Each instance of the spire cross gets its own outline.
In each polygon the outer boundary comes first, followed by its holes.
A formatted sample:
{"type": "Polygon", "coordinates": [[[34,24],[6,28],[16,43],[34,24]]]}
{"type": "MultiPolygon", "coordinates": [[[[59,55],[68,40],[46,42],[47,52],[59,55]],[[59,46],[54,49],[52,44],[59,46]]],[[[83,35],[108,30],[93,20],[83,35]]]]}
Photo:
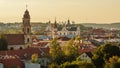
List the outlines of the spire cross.
{"type": "Polygon", "coordinates": [[[28,6],[26,3],[26,10],[28,6]]]}
{"type": "Polygon", "coordinates": [[[55,24],[56,22],[56,16],[55,18],[55,24]]]}

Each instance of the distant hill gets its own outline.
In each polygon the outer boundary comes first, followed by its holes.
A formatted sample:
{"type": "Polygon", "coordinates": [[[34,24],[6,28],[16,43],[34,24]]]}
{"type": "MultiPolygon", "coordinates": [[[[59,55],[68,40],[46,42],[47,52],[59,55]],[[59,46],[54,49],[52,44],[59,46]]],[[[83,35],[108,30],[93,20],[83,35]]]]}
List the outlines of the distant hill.
{"type": "Polygon", "coordinates": [[[102,24],[90,23],[82,23],[82,26],[83,24],[86,28],[87,27],[100,28],[109,29],[116,29],[120,30],[120,23],[118,22],[119,23],[106,24],[102,24]]]}

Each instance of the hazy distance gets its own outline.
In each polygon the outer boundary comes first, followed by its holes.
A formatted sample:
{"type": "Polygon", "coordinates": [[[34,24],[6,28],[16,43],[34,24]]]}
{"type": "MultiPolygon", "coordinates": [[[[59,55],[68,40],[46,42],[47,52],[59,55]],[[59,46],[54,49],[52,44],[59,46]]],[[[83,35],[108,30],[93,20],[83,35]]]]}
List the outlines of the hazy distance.
{"type": "Polygon", "coordinates": [[[120,22],[120,0],[0,0],[0,22],[20,22],[22,21],[22,17],[26,8],[26,4],[28,5],[28,9],[30,13],[31,17],[31,21],[36,22],[45,22],[51,20],[53,22],[55,17],[56,17],[58,21],[65,21],[69,18],[71,20],[76,22],[77,23],[109,23],[120,22]]]}

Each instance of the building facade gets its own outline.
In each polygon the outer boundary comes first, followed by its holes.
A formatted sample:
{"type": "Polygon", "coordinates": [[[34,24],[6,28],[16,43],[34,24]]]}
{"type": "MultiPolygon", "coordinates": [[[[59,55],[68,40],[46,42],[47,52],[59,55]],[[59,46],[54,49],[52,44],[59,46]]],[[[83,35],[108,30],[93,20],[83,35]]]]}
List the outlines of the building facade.
{"type": "Polygon", "coordinates": [[[72,24],[71,23],[69,19],[67,22],[67,24],[63,24],[61,25],[57,24],[57,23],[56,19],[55,22],[52,27],[50,22],[46,28],[46,31],[48,36],[52,36],[52,38],[57,37],[57,38],[62,37],[67,37],[72,38],[73,37],[80,36],[80,27],[79,26],[75,26],[72,24]]]}

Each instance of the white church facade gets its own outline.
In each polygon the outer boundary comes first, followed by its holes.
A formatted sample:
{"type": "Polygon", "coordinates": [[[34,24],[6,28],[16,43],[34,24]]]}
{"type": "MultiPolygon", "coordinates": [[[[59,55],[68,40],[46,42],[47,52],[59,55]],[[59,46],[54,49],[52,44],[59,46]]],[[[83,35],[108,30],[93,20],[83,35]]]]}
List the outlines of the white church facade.
{"type": "Polygon", "coordinates": [[[58,37],[66,37],[71,38],[76,36],[80,36],[80,26],[75,26],[70,23],[70,20],[68,20],[67,24],[62,24],[64,25],[58,26],[58,24],[56,23],[56,19],[55,22],[53,25],[53,28],[51,23],[49,20],[48,26],[47,24],[46,30],[45,30],[48,36],[52,36],[53,39],[56,34],[57,36],[58,37]],[[55,27],[54,28],[54,26],[55,26],[55,27]]]}

